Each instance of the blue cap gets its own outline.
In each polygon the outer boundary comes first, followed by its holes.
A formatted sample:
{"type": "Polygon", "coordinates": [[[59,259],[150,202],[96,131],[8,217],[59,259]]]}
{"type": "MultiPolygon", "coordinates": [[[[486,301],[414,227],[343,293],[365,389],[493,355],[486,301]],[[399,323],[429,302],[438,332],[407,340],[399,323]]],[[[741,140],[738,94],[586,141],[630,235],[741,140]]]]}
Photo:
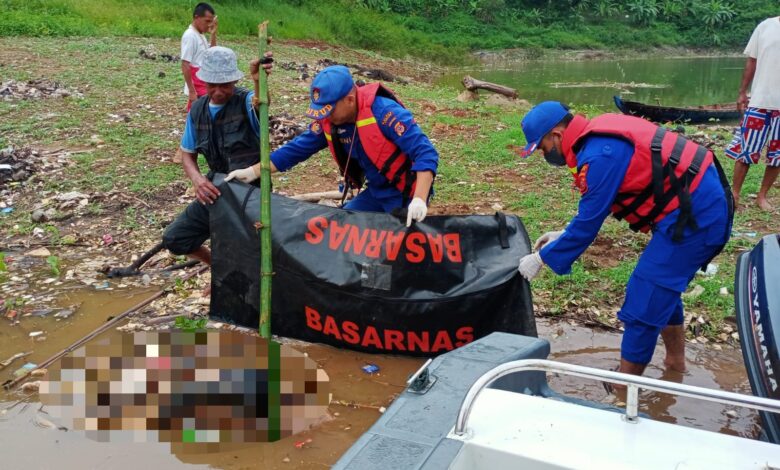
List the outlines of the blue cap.
{"type": "Polygon", "coordinates": [[[539,143],[545,135],[551,131],[556,125],[560,123],[569,112],[569,108],[560,102],[554,101],[545,101],[532,108],[523,119],[521,125],[524,134],[528,143],[522,152],[521,157],[526,158],[537,149],[539,143]]]}
{"type": "Polygon", "coordinates": [[[313,119],[320,120],[329,116],[338,101],[348,95],[354,86],[354,83],[350,72],[347,67],[340,65],[334,65],[326,68],[316,75],[312,83],[310,93],[311,104],[307,112],[308,116],[313,119]]]}

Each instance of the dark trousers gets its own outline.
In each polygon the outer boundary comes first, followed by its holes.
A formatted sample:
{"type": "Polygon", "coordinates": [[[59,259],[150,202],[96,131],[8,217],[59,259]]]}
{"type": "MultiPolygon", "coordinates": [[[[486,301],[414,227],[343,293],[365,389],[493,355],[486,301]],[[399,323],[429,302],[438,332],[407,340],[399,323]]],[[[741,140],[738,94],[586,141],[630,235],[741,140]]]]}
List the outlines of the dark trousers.
{"type": "Polygon", "coordinates": [[[209,216],[209,212],[206,206],[197,201],[193,201],[186,208],[166,229],[163,235],[163,246],[175,255],[183,255],[191,253],[197,250],[210,237],[209,216]]]}

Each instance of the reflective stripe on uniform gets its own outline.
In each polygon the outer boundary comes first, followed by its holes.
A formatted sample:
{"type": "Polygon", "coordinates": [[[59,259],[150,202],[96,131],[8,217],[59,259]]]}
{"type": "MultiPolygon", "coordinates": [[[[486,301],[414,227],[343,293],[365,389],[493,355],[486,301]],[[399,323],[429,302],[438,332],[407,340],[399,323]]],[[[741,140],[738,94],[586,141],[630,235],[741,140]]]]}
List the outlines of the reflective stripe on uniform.
{"type": "Polygon", "coordinates": [[[359,127],[368,126],[366,125],[375,124],[377,122],[375,117],[371,116],[371,117],[360,120],[356,122],[356,126],[359,127]]]}

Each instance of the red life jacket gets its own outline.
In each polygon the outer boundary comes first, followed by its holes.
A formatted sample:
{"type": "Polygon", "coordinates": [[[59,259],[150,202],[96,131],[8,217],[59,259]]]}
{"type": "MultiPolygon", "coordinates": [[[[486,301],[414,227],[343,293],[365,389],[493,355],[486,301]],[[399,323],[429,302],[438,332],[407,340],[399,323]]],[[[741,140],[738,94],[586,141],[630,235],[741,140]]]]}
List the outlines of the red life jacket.
{"type": "Polygon", "coordinates": [[[713,161],[713,154],[707,148],[641,118],[616,114],[605,114],[590,120],[578,115],[568,125],[563,135],[562,147],[568,165],[575,178],[575,183],[583,192],[587,189],[584,172],[578,164],[576,154],[588,136],[598,135],[622,138],[634,145],[634,153],[611,210],[616,219],[626,219],[632,230],[646,232],[667,215],[678,208],[681,209],[673,239],[680,240],[685,226],[697,228],[692,212],[690,196],[698,186],[706,170],[713,161]]]}
{"type": "MultiPolygon", "coordinates": [[[[411,199],[416,186],[416,173],[411,171],[412,161],[401,149],[383,135],[376,118],[372,111],[372,106],[377,95],[389,98],[403,105],[388,88],[384,87],[381,83],[376,82],[357,87],[357,99],[358,111],[355,125],[363,148],[370,161],[389,182],[403,194],[404,198],[411,199]]],[[[358,189],[363,185],[364,175],[357,162],[357,158],[350,158],[346,149],[334,147],[331,122],[327,118],[320,121],[330,151],[340,170],[341,174],[345,176],[349,185],[358,189]]]]}

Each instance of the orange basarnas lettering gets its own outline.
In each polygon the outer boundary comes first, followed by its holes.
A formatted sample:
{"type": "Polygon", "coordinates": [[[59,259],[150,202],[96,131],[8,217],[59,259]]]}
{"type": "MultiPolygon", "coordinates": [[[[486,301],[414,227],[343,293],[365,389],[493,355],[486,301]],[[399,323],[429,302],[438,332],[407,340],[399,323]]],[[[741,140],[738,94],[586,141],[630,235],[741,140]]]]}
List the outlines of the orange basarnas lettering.
{"type": "Polygon", "coordinates": [[[461,241],[459,233],[431,233],[379,230],[327,219],[321,215],[308,220],[304,240],[313,245],[323,244],[327,240],[327,249],[360,255],[375,259],[384,259],[393,262],[401,258],[410,263],[422,263],[428,259],[434,263],[450,262],[455,263],[462,263],[461,241]]]}
{"type": "Polygon", "coordinates": [[[306,306],[304,310],[307,327],[322,334],[352,345],[359,345],[363,347],[370,347],[391,352],[406,352],[437,353],[451,350],[466,345],[474,340],[474,328],[470,326],[461,326],[455,330],[454,335],[448,330],[443,329],[434,331],[422,330],[417,331],[411,330],[382,329],[372,325],[361,326],[351,321],[339,321],[331,315],[324,315],[312,307],[306,306]]]}

